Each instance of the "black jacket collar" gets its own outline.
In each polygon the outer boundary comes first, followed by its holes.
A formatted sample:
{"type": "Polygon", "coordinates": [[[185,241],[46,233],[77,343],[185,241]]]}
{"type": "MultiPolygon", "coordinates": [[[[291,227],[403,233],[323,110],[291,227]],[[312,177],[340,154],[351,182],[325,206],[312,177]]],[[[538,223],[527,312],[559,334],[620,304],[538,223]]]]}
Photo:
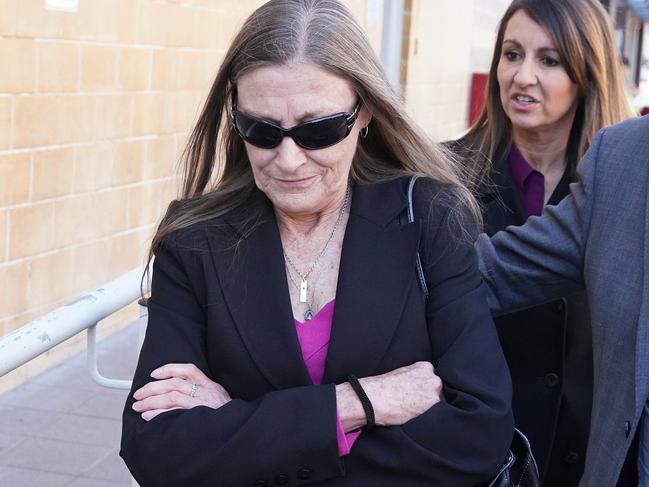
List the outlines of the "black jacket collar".
{"type": "MultiPolygon", "coordinates": [[[[508,157],[506,156],[497,158],[490,172],[488,179],[481,185],[478,191],[483,210],[486,232],[490,235],[510,225],[521,225],[527,220],[528,216],[517,188],[508,157]]],[[[548,204],[555,205],[570,193],[569,186],[572,181],[570,169],[566,168],[562,177],[550,198],[548,204]]]]}

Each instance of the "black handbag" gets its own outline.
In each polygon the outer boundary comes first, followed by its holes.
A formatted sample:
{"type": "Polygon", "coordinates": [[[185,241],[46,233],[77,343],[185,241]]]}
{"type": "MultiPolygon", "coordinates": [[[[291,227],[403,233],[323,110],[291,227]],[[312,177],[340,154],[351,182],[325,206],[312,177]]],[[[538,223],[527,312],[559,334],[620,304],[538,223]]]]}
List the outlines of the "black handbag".
{"type": "Polygon", "coordinates": [[[514,434],[507,457],[501,468],[494,478],[480,485],[480,487],[541,487],[537,464],[533,456],[528,439],[518,429],[514,429],[514,434]]]}
{"type": "MultiPolygon", "coordinates": [[[[532,453],[529,441],[522,432],[514,428],[514,435],[506,458],[497,474],[491,479],[476,487],[541,487],[540,479],[537,465],[532,453]]],[[[408,222],[413,224],[414,220],[413,198],[412,196],[414,185],[419,176],[414,174],[410,180],[408,188],[408,222]]],[[[421,260],[419,252],[418,252],[416,261],[418,278],[424,294],[428,297],[428,289],[426,283],[421,260]]]]}

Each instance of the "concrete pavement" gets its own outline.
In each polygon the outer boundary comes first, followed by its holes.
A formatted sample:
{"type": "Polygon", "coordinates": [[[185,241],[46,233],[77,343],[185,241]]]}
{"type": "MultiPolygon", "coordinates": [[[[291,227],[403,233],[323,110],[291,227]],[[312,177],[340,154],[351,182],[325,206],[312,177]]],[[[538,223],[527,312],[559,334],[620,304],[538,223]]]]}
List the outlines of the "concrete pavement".
{"type": "MultiPolygon", "coordinates": [[[[0,396],[0,487],[126,487],[131,485],[131,476],[118,454],[121,429],[121,413],[128,391],[104,388],[94,383],[85,368],[86,354],[83,352],[0,396]]],[[[131,379],[137,360],[138,327],[133,324],[98,343],[98,361],[100,373],[108,378],[131,379]]]]}

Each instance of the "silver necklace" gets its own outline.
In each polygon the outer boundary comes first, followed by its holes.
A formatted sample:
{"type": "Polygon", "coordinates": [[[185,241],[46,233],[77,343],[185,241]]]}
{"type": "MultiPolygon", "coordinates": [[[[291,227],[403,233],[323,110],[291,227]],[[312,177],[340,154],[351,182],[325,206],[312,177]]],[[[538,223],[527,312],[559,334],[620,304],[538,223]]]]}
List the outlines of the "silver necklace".
{"type": "MultiPolygon", "coordinates": [[[[306,322],[310,321],[314,317],[313,304],[315,292],[313,288],[311,296],[311,301],[306,300],[307,309],[305,312],[303,321],[306,322]]],[[[294,286],[298,289],[300,289],[300,287],[294,279],[291,273],[290,269],[287,269],[287,275],[294,286]]]]}
{"type": "Polygon", "coordinates": [[[307,311],[305,314],[305,321],[310,320],[313,316],[313,311],[310,304],[307,302],[308,288],[308,279],[321,258],[326,252],[339,226],[349,202],[351,195],[351,188],[348,184],[346,192],[345,198],[339,212],[337,219],[327,240],[324,246],[313,262],[306,273],[301,273],[297,268],[283,248],[283,254],[286,262],[290,267],[300,278],[300,286],[295,282],[289,272],[289,277],[293,283],[298,289],[300,293],[299,302],[307,304],[307,311]]]}

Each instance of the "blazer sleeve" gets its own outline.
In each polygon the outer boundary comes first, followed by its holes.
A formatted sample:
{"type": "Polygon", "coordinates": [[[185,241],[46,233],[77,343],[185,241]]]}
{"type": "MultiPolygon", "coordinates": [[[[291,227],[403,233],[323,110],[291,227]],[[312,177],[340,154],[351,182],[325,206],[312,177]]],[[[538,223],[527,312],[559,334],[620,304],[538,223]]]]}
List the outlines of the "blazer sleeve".
{"type": "MultiPolygon", "coordinates": [[[[426,196],[426,185],[435,184],[428,180],[420,180],[415,187],[417,200],[426,199],[430,209],[429,219],[424,219],[421,254],[429,294],[426,305],[426,317],[433,354],[432,360],[436,374],[442,379],[444,399],[423,414],[399,427],[392,428],[399,450],[409,452],[401,458],[407,458],[402,467],[420,475],[427,485],[475,485],[491,477],[498,471],[506,457],[513,433],[513,417],[511,411],[511,383],[509,373],[486,301],[473,244],[478,228],[461,204],[456,205],[448,195],[441,197],[450,201],[440,204],[434,202],[440,198],[426,196]]],[[[415,215],[425,215],[427,206],[415,203],[415,215]]]]}
{"type": "Polygon", "coordinates": [[[205,290],[201,288],[201,263],[194,252],[183,252],[178,245],[165,245],[156,254],[153,270],[151,297],[149,301],[149,322],[130,394],[125,405],[120,453],[133,475],[142,487],[189,486],[251,486],[263,479],[270,486],[279,475],[302,478],[301,484],[318,482],[342,475],[342,465],[338,452],[336,432],[336,402],[334,385],[297,387],[268,393],[252,401],[235,399],[216,410],[203,406],[164,412],[147,423],[132,408],[134,391],[151,381],[150,372],[165,363],[194,363],[210,378],[205,349],[205,318],[200,299],[205,290]]]}
{"type": "Polygon", "coordinates": [[[522,227],[511,226],[495,234],[491,239],[482,233],[477,240],[476,247],[480,262],[480,271],[487,285],[489,305],[495,315],[505,314],[573,294],[584,289],[584,261],[593,208],[597,162],[605,134],[605,128],[597,136],[579,165],[580,182],[571,184],[569,195],[557,206],[546,206],[541,216],[531,216],[522,227]]]}

